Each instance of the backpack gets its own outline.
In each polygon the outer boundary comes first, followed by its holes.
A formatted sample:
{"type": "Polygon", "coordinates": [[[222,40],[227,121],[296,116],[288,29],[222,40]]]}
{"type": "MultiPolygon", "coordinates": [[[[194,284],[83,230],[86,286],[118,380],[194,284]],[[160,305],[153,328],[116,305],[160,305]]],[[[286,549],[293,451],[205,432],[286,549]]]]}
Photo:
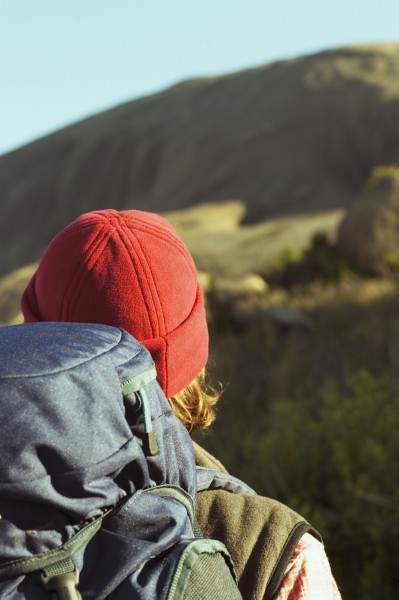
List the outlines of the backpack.
{"type": "Polygon", "coordinates": [[[203,537],[195,518],[195,503],[198,479],[203,489],[211,483],[213,473],[196,470],[192,443],[187,431],[176,417],[156,380],[156,370],[149,352],[126,331],[109,326],[69,323],[33,323],[0,328],[0,402],[1,420],[0,445],[0,597],[5,600],[70,600],[135,599],[196,600],[241,599],[230,555],[221,542],[203,537]]]}

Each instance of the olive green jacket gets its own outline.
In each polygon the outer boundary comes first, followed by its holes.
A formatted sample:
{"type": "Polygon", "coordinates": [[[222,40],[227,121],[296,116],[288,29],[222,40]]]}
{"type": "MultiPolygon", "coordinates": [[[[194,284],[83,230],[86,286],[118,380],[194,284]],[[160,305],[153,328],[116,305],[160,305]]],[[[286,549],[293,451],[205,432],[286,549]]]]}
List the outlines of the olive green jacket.
{"type": "MultiPolygon", "coordinates": [[[[197,496],[197,518],[205,536],[223,541],[235,564],[239,588],[244,600],[269,600],[277,595],[290,559],[297,544],[305,532],[313,534],[317,539],[321,539],[319,534],[299,515],[281,503],[272,499],[247,493],[232,493],[223,489],[200,491],[197,496]]],[[[197,465],[220,471],[227,472],[221,463],[199,445],[194,443],[195,456],[197,465]]]]}

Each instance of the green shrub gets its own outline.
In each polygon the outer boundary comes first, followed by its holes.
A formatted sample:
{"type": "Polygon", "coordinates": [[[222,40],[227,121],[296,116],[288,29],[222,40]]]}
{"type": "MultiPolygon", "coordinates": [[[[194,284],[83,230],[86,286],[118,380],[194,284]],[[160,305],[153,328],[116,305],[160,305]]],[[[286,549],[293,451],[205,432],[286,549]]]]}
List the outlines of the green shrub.
{"type": "Polygon", "coordinates": [[[346,599],[366,600],[378,598],[389,600],[399,595],[399,561],[396,545],[399,529],[399,445],[397,441],[399,426],[399,384],[397,374],[399,343],[397,289],[391,278],[368,280],[356,276],[344,278],[339,284],[300,287],[289,291],[273,290],[279,302],[306,312],[313,326],[309,329],[298,327],[284,328],[274,321],[259,320],[238,330],[223,313],[224,326],[216,331],[214,319],[211,325],[212,352],[216,359],[215,377],[228,385],[219,405],[220,416],[210,433],[199,441],[222,460],[231,472],[249,483],[260,493],[279,499],[305,515],[323,535],[335,575],[346,599]],[[348,380],[350,372],[357,374],[348,380]]]}
{"type": "Polygon", "coordinates": [[[367,182],[369,186],[373,186],[386,179],[395,179],[399,178],[399,164],[390,164],[388,165],[381,165],[373,167],[369,175],[367,182]]]}
{"type": "Polygon", "coordinates": [[[351,380],[346,390],[332,388],[329,392],[319,393],[312,385],[293,398],[277,400],[273,405],[268,418],[267,430],[260,438],[246,438],[247,451],[252,457],[251,474],[246,467],[246,478],[259,492],[279,499],[306,516],[323,534],[334,572],[345,597],[366,600],[381,598],[388,600],[396,598],[399,587],[399,557],[397,551],[397,541],[399,533],[399,479],[397,475],[399,460],[399,445],[397,441],[399,426],[399,393],[395,384],[384,377],[376,378],[366,371],[360,371],[351,380]]]}
{"type": "Polygon", "coordinates": [[[303,252],[302,252],[296,248],[288,247],[282,251],[276,259],[274,264],[274,268],[280,270],[292,265],[300,263],[303,257],[303,252]]]}
{"type": "Polygon", "coordinates": [[[391,254],[387,254],[384,258],[384,262],[385,264],[392,273],[396,275],[399,274],[399,253],[389,253],[391,254]]]}
{"type": "Polygon", "coordinates": [[[295,251],[292,249],[288,249],[282,253],[271,270],[263,274],[264,277],[269,284],[289,288],[298,284],[307,284],[317,280],[327,283],[336,282],[340,280],[343,274],[355,270],[353,265],[339,252],[335,243],[329,240],[323,232],[315,235],[309,248],[303,252],[295,251]]]}

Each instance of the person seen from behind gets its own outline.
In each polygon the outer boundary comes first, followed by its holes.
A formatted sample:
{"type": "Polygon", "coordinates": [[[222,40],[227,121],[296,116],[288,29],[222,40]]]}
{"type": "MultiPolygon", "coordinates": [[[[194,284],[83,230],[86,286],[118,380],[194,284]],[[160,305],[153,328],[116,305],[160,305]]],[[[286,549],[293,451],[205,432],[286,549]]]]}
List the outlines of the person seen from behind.
{"type": "MultiPolygon", "coordinates": [[[[20,300],[25,322],[44,321],[64,321],[106,324],[126,329],[150,351],[157,370],[157,378],[176,415],[190,432],[206,429],[214,422],[218,393],[206,384],[206,366],[208,359],[208,330],[203,296],[192,257],[170,224],[158,214],[135,210],[118,211],[108,209],[85,213],[64,229],[51,241],[20,300]]],[[[226,545],[235,564],[240,592],[246,600],[339,600],[340,596],[319,534],[298,514],[275,500],[256,495],[230,492],[223,489],[199,491],[197,498],[197,518],[205,536],[218,539],[226,545]]],[[[197,465],[226,472],[223,465],[198,444],[193,443],[197,465]]]]}

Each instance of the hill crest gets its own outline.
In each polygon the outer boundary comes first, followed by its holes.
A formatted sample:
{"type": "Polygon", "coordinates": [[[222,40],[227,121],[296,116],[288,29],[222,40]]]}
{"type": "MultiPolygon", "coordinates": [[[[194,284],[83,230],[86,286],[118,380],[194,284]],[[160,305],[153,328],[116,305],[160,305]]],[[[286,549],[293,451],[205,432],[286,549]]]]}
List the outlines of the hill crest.
{"type": "Polygon", "coordinates": [[[236,198],[245,203],[247,224],[283,217],[348,208],[360,197],[372,167],[381,164],[399,163],[399,44],[348,47],[278,62],[227,75],[184,82],[162,92],[127,103],[79,122],[0,158],[0,188],[2,192],[0,235],[2,242],[0,274],[37,259],[52,236],[74,218],[85,211],[102,208],[136,208],[161,212],[182,209],[205,202],[216,202],[236,198]]]}

